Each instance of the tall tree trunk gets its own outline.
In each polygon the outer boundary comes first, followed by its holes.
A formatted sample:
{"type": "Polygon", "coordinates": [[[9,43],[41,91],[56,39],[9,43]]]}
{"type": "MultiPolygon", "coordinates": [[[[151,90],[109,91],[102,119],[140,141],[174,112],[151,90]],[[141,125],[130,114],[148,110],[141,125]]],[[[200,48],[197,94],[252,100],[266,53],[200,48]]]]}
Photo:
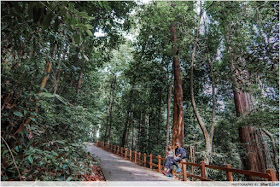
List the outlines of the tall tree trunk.
{"type": "Polygon", "coordinates": [[[173,44],[173,60],[174,80],[174,102],[173,123],[173,130],[172,145],[174,146],[177,141],[181,143],[182,146],[184,142],[184,132],[183,111],[183,94],[181,77],[181,73],[179,61],[178,56],[178,49],[176,45],[177,41],[176,29],[175,24],[172,24],[171,28],[171,32],[173,44]]]}
{"type": "Polygon", "coordinates": [[[122,138],[121,141],[121,147],[124,147],[126,143],[126,141],[127,133],[130,122],[130,114],[132,106],[132,99],[134,91],[135,83],[136,78],[134,76],[133,80],[132,85],[129,96],[129,100],[128,105],[127,112],[125,125],[122,138]]]}
{"type": "Polygon", "coordinates": [[[170,136],[170,129],[169,125],[170,117],[170,106],[171,102],[172,86],[171,81],[170,81],[168,90],[167,99],[167,114],[166,129],[166,151],[168,151],[169,140],[170,136]]]}
{"type": "Polygon", "coordinates": [[[83,70],[81,67],[80,74],[78,84],[78,89],[77,89],[78,91],[81,87],[82,83],[83,72],[83,70]]]}
{"type": "MultiPolygon", "coordinates": [[[[128,141],[130,131],[132,131],[131,135],[132,134],[134,134],[135,127],[134,122],[134,116],[133,118],[134,114],[134,111],[131,112],[130,120],[131,120],[128,126],[126,136],[126,141],[128,141]]],[[[134,141],[135,143],[135,140],[134,141]]]]}
{"type": "Polygon", "coordinates": [[[108,136],[109,142],[111,140],[111,136],[112,122],[113,111],[114,99],[112,99],[112,101],[109,113],[109,132],[108,136]]]}
{"type": "Polygon", "coordinates": [[[57,74],[54,86],[53,90],[53,94],[56,94],[59,82],[62,70],[63,69],[59,69],[57,74]]]}
{"type": "MultiPolygon", "coordinates": [[[[152,135],[151,131],[151,127],[152,119],[151,120],[153,113],[153,109],[151,105],[149,107],[148,121],[147,136],[147,149],[149,153],[151,149],[150,146],[150,144],[152,136],[151,133],[152,135]]],[[[153,89],[151,89],[150,96],[150,104],[151,102],[151,98],[153,93],[153,89]]]]}
{"type": "Polygon", "coordinates": [[[132,124],[131,127],[132,125],[131,132],[131,138],[132,136],[131,141],[131,149],[134,149],[134,123],[132,120],[132,124]]]}
{"type": "MultiPolygon", "coordinates": [[[[245,92],[241,89],[239,84],[237,80],[238,79],[242,80],[243,78],[233,62],[232,61],[230,69],[233,73],[233,79],[232,77],[233,85],[234,103],[235,103],[236,115],[239,116],[246,116],[253,108],[253,102],[251,93],[245,92]]],[[[238,57],[234,55],[233,60],[234,61],[235,61],[239,58],[238,57]]]]}
{"type": "Polygon", "coordinates": [[[145,145],[144,147],[145,140],[144,138],[146,137],[145,134],[146,118],[146,114],[144,110],[142,114],[141,130],[141,134],[140,139],[141,137],[140,144],[140,149],[141,151],[145,150],[145,145]]]}
{"type": "Polygon", "coordinates": [[[111,132],[112,120],[112,115],[114,100],[114,96],[116,80],[116,79],[115,75],[112,81],[111,79],[110,90],[110,97],[108,110],[107,121],[105,135],[105,140],[103,141],[107,142],[108,140],[110,141],[111,132]]]}
{"type": "MultiPolygon", "coordinates": [[[[243,143],[246,150],[246,157],[243,158],[243,162],[245,167],[245,169],[254,171],[259,172],[265,172],[267,168],[273,168],[273,167],[266,143],[263,138],[262,131],[262,130],[249,126],[244,126],[239,129],[239,134],[241,143],[243,143]]],[[[251,179],[255,180],[255,178],[251,176],[251,179]]]]}
{"type": "Polygon", "coordinates": [[[212,152],[212,143],[213,139],[215,122],[216,112],[215,107],[216,109],[216,107],[215,87],[214,83],[215,79],[214,78],[213,68],[213,64],[209,56],[208,59],[211,72],[212,86],[212,99],[213,103],[212,110],[212,119],[210,132],[208,133],[206,126],[202,118],[199,113],[198,109],[197,109],[195,100],[194,96],[193,79],[193,71],[194,61],[199,34],[200,26],[200,22],[203,14],[202,9],[200,5],[201,10],[200,11],[200,17],[197,24],[196,34],[194,42],[194,45],[191,58],[190,73],[190,89],[191,101],[194,113],[197,120],[202,131],[204,137],[205,143],[205,149],[206,153],[204,157],[204,163],[209,164],[212,152]]]}
{"type": "MultiPolygon", "coordinates": [[[[264,141],[263,134],[261,130],[254,127],[245,125],[239,129],[239,137],[240,141],[244,146],[245,150],[245,154],[240,156],[245,169],[257,172],[265,172],[266,169],[272,167],[272,163],[271,159],[266,142],[264,141]]],[[[232,87],[236,112],[236,117],[243,117],[249,114],[254,108],[254,100],[252,94],[248,92],[243,90],[240,83],[249,76],[249,72],[248,72],[242,68],[238,68],[238,64],[241,67],[243,62],[241,57],[235,54],[234,53],[232,48],[229,44],[231,33],[228,32],[226,36],[227,51],[232,55],[232,59],[230,67],[232,74],[232,87]]],[[[256,180],[256,177],[249,177],[248,180],[256,180]]],[[[230,27],[227,27],[228,31],[232,32],[230,27]]]]}
{"type": "Polygon", "coordinates": [[[140,149],[141,140],[140,142],[141,133],[140,135],[141,129],[142,124],[141,126],[142,118],[142,113],[141,111],[138,115],[138,131],[137,144],[138,146],[137,147],[139,151],[140,149]]]}
{"type": "Polygon", "coordinates": [[[64,50],[63,43],[60,47],[60,51],[58,57],[59,55],[58,59],[57,70],[58,71],[56,76],[55,77],[55,82],[53,88],[53,94],[56,94],[58,86],[59,81],[61,74],[62,69],[61,69],[60,65],[61,67],[61,61],[64,60],[65,56],[66,53],[63,53],[63,48],[64,50]]]}

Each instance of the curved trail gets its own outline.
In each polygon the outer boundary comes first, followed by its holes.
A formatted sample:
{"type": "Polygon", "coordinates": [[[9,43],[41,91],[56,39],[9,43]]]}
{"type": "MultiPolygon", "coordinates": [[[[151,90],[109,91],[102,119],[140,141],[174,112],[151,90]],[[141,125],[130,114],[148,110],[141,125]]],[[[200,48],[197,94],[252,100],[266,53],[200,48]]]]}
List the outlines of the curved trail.
{"type": "Polygon", "coordinates": [[[87,151],[88,151],[95,157],[96,157],[101,160],[100,165],[102,169],[104,175],[106,179],[106,181],[179,181],[172,178],[169,178],[159,173],[148,168],[143,167],[135,164],[116,155],[97,147],[93,144],[88,142],[87,147],[87,151]]]}

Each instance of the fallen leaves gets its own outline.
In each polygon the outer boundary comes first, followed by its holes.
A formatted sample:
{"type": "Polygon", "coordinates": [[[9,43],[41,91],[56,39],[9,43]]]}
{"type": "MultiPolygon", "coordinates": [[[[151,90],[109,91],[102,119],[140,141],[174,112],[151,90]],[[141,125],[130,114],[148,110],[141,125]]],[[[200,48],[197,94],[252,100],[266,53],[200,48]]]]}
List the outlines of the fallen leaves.
{"type": "Polygon", "coordinates": [[[102,170],[99,166],[95,165],[93,165],[92,168],[92,173],[84,173],[86,174],[81,177],[84,177],[84,181],[105,181],[105,178],[102,172],[102,170]]]}

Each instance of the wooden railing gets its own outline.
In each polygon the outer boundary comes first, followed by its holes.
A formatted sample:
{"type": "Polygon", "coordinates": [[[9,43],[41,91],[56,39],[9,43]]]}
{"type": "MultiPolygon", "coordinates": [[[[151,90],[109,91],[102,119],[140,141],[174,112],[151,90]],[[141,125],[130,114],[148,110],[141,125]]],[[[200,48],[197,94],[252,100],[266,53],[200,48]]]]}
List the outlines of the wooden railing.
{"type": "MultiPolygon", "coordinates": [[[[212,181],[206,177],[206,168],[210,168],[216,170],[224,171],[226,175],[227,181],[233,181],[233,173],[240,174],[248,176],[261,178],[268,181],[279,181],[279,173],[276,174],[275,169],[267,169],[265,173],[256,172],[245,170],[233,169],[230,164],[223,166],[206,165],[204,161],[199,163],[201,164],[182,161],[180,163],[183,169],[181,173],[179,173],[182,177],[183,181],[187,181],[187,177],[190,177],[198,179],[202,181],[212,181]],[[189,173],[187,173],[186,166],[192,166],[200,168],[200,176],[189,173]]],[[[126,148],[98,141],[97,141],[96,145],[101,148],[105,150],[109,151],[122,157],[123,158],[141,166],[147,167],[161,173],[164,167],[163,163],[166,159],[160,155],[156,156],[152,155],[153,154],[148,155],[145,153],[143,154],[140,152],[129,150],[126,148]],[[153,159],[158,161],[156,163],[153,162],[153,159]]]]}

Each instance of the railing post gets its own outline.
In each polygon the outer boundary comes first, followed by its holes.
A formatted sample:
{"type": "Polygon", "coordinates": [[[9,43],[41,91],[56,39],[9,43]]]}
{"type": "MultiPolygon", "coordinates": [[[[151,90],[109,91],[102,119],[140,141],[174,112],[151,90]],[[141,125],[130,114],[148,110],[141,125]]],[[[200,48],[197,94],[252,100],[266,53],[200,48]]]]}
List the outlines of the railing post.
{"type": "MultiPolygon", "coordinates": [[[[233,181],[233,177],[232,172],[227,171],[226,174],[228,182],[229,181],[233,181]]],[[[231,168],[231,165],[230,164],[226,164],[226,168],[231,168]]]]}
{"type": "Polygon", "coordinates": [[[161,157],[162,156],[158,155],[158,172],[161,173],[161,157]]]}
{"type": "Polygon", "coordinates": [[[117,146],[117,156],[119,153],[119,146],[117,146]]]}
{"type": "Polygon", "coordinates": [[[121,147],[121,157],[123,157],[123,147],[121,147]]]}
{"type": "Polygon", "coordinates": [[[270,176],[268,180],[271,181],[277,181],[277,179],[276,174],[274,169],[268,169],[267,168],[266,173],[270,175],[268,176],[270,176]]]}
{"type": "Polygon", "coordinates": [[[182,163],[183,173],[183,181],[187,181],[187,177],[186,164],[182,163]]]}
{"type": "Polygon", "coordinates": [[[110,149],[111,147],[110,151],[113,152],[113,145],[111,143],[111,146],[110,149]]]}
{"type": "Polygon", "coordinates": [[[139,152],[139,163],[138,163],[141,167],[141,152],[139,152]]]}
{"type": "Polygon", "coordinates": [[[130,150],[129,156],[130,158],[130,162],[132,159],[132,150],[130,150]]]}
{"type": "Polygon", "coordinates": [[[127,159],[127,150],[129,149],[125,148],[125,159],[127,159]]]}
{"type": "Polygon", "coordinates": [[[137,153],[138,152],[134,151],[134,157],[135,161],[134,159],[135,164],[137,164],[137,153]]]}
{"type": "Polygon", "coordinates": [[[146,167],[146,153],[144,153],[144,167],[146,167]]]}
{"type": "Polygon", "coordinates": [[[150,169],[152,169],[152,154],[150,154],[149,157],[150,157],[149,161],[150,169]]]}
{"type": "Polygon", "coordinates": [[[200,165],[201,167],[201,176],[202,178],[206,178],[206,173],[205,162],[203,161],[202,160],[200,165]]]}

